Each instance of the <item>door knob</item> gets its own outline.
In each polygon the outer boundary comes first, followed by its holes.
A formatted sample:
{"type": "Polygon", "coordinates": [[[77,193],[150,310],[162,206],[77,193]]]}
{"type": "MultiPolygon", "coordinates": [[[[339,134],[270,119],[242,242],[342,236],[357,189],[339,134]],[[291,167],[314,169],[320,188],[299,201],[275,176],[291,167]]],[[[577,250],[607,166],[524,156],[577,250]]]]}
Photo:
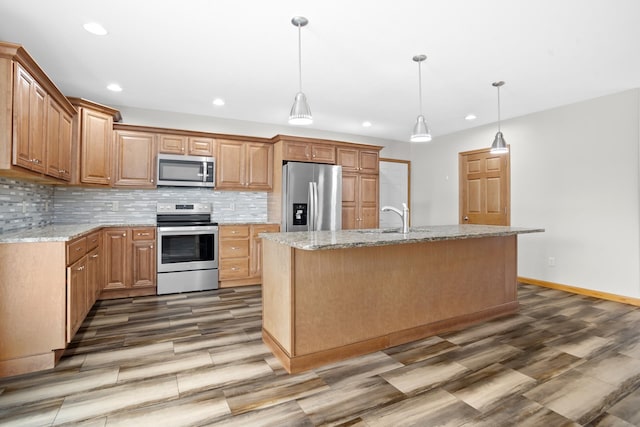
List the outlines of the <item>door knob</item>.
{"type": "Polygon", "coordinates": [[[468,221],[469,220],[468,216],[466,216],[462,219],[465,221],[468,221]]]}

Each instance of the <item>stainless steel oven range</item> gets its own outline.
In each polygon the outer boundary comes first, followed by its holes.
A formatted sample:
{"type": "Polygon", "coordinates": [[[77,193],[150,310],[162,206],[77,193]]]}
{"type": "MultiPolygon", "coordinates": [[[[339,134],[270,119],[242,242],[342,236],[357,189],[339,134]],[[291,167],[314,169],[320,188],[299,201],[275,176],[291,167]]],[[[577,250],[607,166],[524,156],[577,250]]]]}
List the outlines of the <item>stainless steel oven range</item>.
{"type": "Polygon", "coordinates": [[[218,289],[218,224],[211,221],[211,204],[205,203],[190,203],[186,204],[164,203],[157,203],[157,229],[158,233],[157,268],[157,294],[166,294],[214,289],[218,289]]]}

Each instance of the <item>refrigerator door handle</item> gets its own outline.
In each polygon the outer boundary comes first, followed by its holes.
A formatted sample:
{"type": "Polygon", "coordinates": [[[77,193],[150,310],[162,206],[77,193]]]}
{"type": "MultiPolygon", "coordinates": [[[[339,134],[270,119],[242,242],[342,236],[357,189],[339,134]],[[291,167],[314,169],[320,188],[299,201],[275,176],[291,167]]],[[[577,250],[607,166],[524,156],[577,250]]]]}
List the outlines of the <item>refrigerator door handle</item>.
{"type": "Polygon", "coordinates": [[[309,231],[316,231],[318,226],[317,224],[318,210],[318,191],[316,182],[309,182],[309,195],[308,228],[309,231]]]}

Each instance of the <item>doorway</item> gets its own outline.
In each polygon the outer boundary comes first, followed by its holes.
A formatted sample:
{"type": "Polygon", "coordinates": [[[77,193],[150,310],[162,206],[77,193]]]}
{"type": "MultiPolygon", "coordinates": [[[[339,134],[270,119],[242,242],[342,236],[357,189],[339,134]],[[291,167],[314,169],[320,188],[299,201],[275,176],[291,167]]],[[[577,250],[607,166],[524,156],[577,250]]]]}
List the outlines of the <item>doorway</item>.
{"type": "Polygon", "coordinates": [[[510,150],[505,153],[491,153],[489,148],[459,153],[459,224],[510,225],[510,150]]]}

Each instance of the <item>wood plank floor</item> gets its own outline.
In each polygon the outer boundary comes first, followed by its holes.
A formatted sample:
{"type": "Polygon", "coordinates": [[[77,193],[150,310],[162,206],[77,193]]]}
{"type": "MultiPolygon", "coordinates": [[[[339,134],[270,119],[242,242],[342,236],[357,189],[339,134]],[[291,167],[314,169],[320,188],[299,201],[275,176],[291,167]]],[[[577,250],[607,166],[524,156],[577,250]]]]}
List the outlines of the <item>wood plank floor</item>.
{"type": "Polygon", "coordinates": [[[363,426],[542,426],[640,426],[640,308],[528,285],[519,286],[521,309],[517,314],[462,330],[362,356],[304,373],[289,376],[261,342],[261,295],[259,286],[194,293],[100,301],[94,307],[60,363],[54,370],[0,380],[0,424],[25,426],[72,425],[110,426],[117,425],[180,426],[184,425],[289,426],[336,425],[363,426]]]}

